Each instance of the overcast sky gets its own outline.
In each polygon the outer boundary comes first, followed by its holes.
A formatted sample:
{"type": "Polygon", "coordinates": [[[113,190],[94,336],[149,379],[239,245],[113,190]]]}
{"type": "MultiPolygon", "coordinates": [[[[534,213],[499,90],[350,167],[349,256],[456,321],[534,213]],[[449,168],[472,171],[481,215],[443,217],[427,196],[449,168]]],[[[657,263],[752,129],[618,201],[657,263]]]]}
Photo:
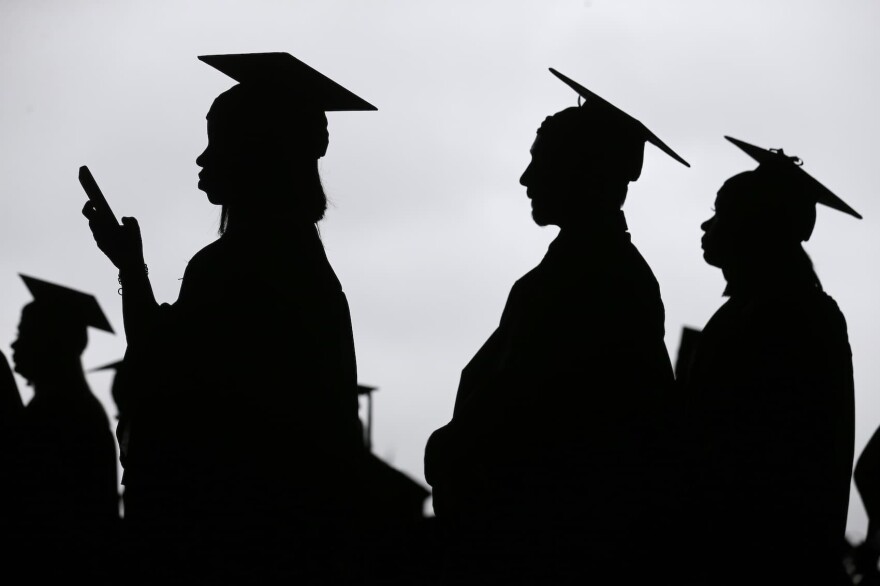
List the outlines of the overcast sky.
{"type": "MultiPolygon", "coordinates": [[[[120,335],[93,331],[84,361],[88,368],[118,359],[125,348],[115,269],[96,248],[80,212],[84,197],[75,176],[80,165],[88,163],[117,214],[139,217],[153,286],[160,301],[175,301],[187,259],[216,237],[218,212],[197,189],[195,158],[206,145],[205,115],[214,97],[231,85],[230,80],[195,59],[198,54],[288,51],[379,107],[379,112],[329,114],[330,148],[320,167],[332,205],[321,228],[327,252],[351,303],[361,382],[375,386],[375,452],[421,480],[423,447],[429,434],[450,418],[460,370],[497,325],[511,283],[540,261],[556,230],[533,225],[524,189],[518,184],[536,129],[545,116],[577,103],[574,94],[546,71],[552,66],[634,115],[692,164],[688,170],[648,145],[642,178],[632,186],[625,208],[634,240],[659,279],[667,312],[667,346],[674,357],[682,325],[701,327],[722,302],[722,274],[701,261],[699,224],[709,216],[716,191],[726,178],[755,164],[721,137],[726,134],[802,157],[807,170],[866,217],[861,222],[823,207],[807,249],[825,286],[848,318],[856,378],[858,452],[880,422],[880,257],[878,148],[880,89],[880,3],[869,0],[642,0],[494,1],[490,2],[177,0],[173,1],[0,0],[0,293],[0,348],[8,354],[22,306],[29,300],[19,272],[95,293],[120,335]]],[[[850,532],[862,537],[866,518],[856,495],[851,501],[850,532]]],[[[97,373],[89,381],[112,414],[108,373],[97,373]]]]}

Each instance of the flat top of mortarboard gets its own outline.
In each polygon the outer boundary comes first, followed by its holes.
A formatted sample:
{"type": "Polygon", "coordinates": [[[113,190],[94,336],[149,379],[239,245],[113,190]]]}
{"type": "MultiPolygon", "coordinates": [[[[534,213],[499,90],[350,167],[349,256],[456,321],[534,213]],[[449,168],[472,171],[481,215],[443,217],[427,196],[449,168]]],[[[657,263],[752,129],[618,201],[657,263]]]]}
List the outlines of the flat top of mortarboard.
{"type": "Polygon", "coordinates": [[[631,123],[643,137],[645,141],[650,143],[656,146],[665,153],[685,166],[690,167],[689,163],[676,153],[662,141],[641,122],[613,105],[596,94],[564,75],[550,67],[549,71],[580,95],[590,107],[606,108],[610,114],[619,116],[628,123],[631,123]]]}
{"type": "Polygon", "coordinates": [[[300,104],[310,105],[321,111],[365,111],[378,110],[374,106],[306,64],[287,53],[279,52],[217,55],[201,55],[198,59],[220,71],[243,85],[256,85],[289,93],[292,105],[300,104]]]}
{"type": "Polygon", "coordinates": [[[368,395],[377,390],[378,388],[376,387],[358,384],[357,389],[358,387],[358,395],[368,395]]]}
{"type": "Polygon", "coordinates": [[[725,135],[726,139],[738,147],[761,165],[771,166],[776,165],[792,173],[796,181],[800,182],[801,192],[812,199],[815,203],[819,203],[862,220],[862,216],[827,188],[803,170],[800,158],[787,156],[782,149],[765,149],[725,135]]]}
{"type": "Polygon", "coordinates": [[[112,333],[114,332],[107,318],[93,295],[21,274],[20,276],[37,303],[51,305],[56,309],[65,313],[73,320],[81,321],[85,326],[89,326],[112,333]]]}

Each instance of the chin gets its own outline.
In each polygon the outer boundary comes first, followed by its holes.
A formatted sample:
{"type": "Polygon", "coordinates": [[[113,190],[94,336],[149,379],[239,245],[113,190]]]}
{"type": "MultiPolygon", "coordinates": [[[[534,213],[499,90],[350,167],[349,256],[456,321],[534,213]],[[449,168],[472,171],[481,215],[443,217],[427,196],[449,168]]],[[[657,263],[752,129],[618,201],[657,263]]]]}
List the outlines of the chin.
{"type": "Polygon", "coordinates": [[[559,220],[558,220],[540,212],[532,212],[532,219],[537,225],[542,227],[549,226],[559,226],[559,220]]]}
{"type": "Polygon", "coordinates": [[[223,198],[218,194],[212,191],[202,189],[206,194],[208,200],[211,204],[216,205],[223,205],[224,203],[223,198]]]}
{"type": "Polygon", "coordinates": [[[216,189],[213,189],[209,183],[203,179],[200,179],[197,184],[197,188],[201,191],[205,193],[209,202],[215,205],[222,205],[222,199],[221,194],[218,193],[216,189]]]}
{"type": "Polygon", "coordinates": [[[532,218],[536,225],[543,227],[551,224],[552,223],[549,219],[544,216],[539,212],[532,211],[532,218]]]}
{"type": "Polygon", "coordinates": [[[718,259],[713,256],[712,253],[704,250],[702,255],[705,262],[708,264],[717,268],[722,268],[718,261],[718,259]]]}
{"type": "Polygon", "coordinates": [[[552,215],[547,213],[547,210],[538,205],[537,207],[533,202],[531,215],[533,220],[537,225],[542,227],[550,225],[557,225],[557,222],[553,219],[552,215]]]}

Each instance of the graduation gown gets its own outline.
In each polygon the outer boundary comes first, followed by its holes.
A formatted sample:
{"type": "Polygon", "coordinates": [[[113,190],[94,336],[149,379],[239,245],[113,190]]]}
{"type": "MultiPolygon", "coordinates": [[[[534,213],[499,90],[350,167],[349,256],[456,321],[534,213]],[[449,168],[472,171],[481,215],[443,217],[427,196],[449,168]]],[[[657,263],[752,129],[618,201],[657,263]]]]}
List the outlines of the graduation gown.
{"type": "Polygon", "coordinates": [[[833,584],[839,575],[853,456],[854,410],[852,361],[845,320],[834,300],[813,284],[777,277],[759,286],[732,288],[730,298],[711,318],[701,336],[687,384],[694,454],[693,540],[704,547],[698,550],[703,573],[698,583],[805,584],[833,584]]]}
{"type": "Polygon", "coordinates": [[[75,578],[93,583],[109,584],[115,562],[118,515],[116,444],[103,408],[82,380],[73,380],[68,388],[36,394],[24,409],[21,430],[16,483],[20,492],[16,505],[20,523],[23,557],[15,561],[29,563],[28,578],[38,583],[75,578]]]}
{"type": "Polygon", "coordinates": [[[18,495],[15,491],[15,477],[18,473],[16,456],[20,451],[20,430],[22,423],[24,409],[19,391],[11,369],[4,354],[0,351],[0,525],[10,527],[16,515],[18,495]]]}
{"type": "Polygon", "coordinates": [[[867,535],[862,543],[852,548],[849,555],[850,561],[855,567],[854,571],[862,576],[861,584],[868,586],[880,584],[880,569],[878,569],[878,559],[880,559],[880,547],[878,531],[880,524],[880,430],[876,430],[872,436],[858,458],[854,469],[853,478],[868,517],[867,535]]]}
{"type": "Polygon", "coordinates": [[[858,459],[855,468],[853,476],[867,514],[869,523],[866,539],[876,539],[878,530],[880,526],[880,430],[875,430],[858,459]]]}
{"type": "Polygon", "coordinates": [[[612,223],[595,225],[579,233],[563,230],[549,248],[542,262],[513,286],[498,327],[462,373],[452,421],[431,436],[425,453],[426,477],[434,488],[434,504],[438,519],[446,522],[460,548],[452,555],[464,560],[461,575],[449,581],[518,580],[553,584],[596,572],[633,541],[645,517],[657,427],[657,408],[674,380],[664,341],[664,310],[656,278],[630,240],[622,212],[612,223]]]}
{"type": "Polygon", "coordinates": [[[142,347],[131,346],[126,357],[126,374],[130,390],[130,429],[125,462],[126,506],[138,531],[163,550],[158,554],[183,560],[203,578],[209,566],[226,579],[239,570],[252,578],[277,573],[294,578],[297,564],[314,563],[330,550],[327,541],[349,515],[356,459],[362,447],[357,414],[356,368],[350,317],[346,298],[326,257],[315,227],[282,233],[228,233],[199,252],[188,264],[177,303],[159,307],[152,332],[142,347]],[[168,551],[162,537],[170,535],[178,550],[168,551]],[[287,564],[273,571],[271,564],[287,564]]]}

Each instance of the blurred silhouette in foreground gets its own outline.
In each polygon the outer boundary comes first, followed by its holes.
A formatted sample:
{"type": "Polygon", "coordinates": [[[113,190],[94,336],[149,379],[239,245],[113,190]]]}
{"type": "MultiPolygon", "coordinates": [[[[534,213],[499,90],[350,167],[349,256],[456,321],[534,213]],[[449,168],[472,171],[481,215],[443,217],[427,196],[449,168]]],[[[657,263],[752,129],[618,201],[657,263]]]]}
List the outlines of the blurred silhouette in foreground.
{"type": "Polygon", "coordinates": [[[93,296],[27,276],[21,276],[35,299],[23,308],[16,341],[12,344],[14,369],[33,386],[34,396],[23,411],[14,476],[3,481],[15,483],[14,505],[17,509],[21,557],[8,562],[25,564],[29,583],[47,583],[51,580],[68,581],[72,575],[85,583],[109,584],[114,566],[118,508],[116,448],[106,413],[87,385],[80,357],[88,342],[87,328],[92,327],[113,333],[112,328],[93,296]]]}
{"type": "Polygon", "coordinates": [[[848,558],[850,573],[854,578],[853,582],[865,586],[880,586],[880,572],[877,567],[880,560],[880,430],[876,430],[857,460],[853,476],[868,517],[867,537],[861,544],[851,547],[848,558]]]}
{"type": "Polygon", "coordinates": [[[12,371],[4,354],[0,351],[0,434],[11,433],[17,426],[20,423],[24,407],[12,371]]]}
{"type": "MultiPolygon", "coordinates": [[[[23,405],[17,385],[5,355],[0,351],[0,530],[11,543],[4,550],[10,561],[21,557],[18,551],[19,544],[14,544],[21,530],[18,526],[20,494],[18,490],[20,482],[18,478],[18,456],[20,452],[20,429],[23,417],[23,405]]],[[[6,564],[6,576],[15,569],[6,564]]]]}
{"type": "Polygon", "coordinates": [[[699,545],[698,568],[692,577],[697,584],[759,584],[830,585],[845,580],[841,563],[853,456],[854,422],[853,372],[845,319],[832,298],[825,293],[802,245],[814,230],[817,202],[859,218],[855,211],[801,169],[801,161],[778,150],[768,150],[727,138],[759,163],[758,168],[729,178],[718,192],[713,217],[704,223],[702,245],[706,262],[723,270],[729,298],[704,327],[688,377],[689,423],[696,458],[692,532],[699,545]]]}
{"type": "Polygon", "coordinates": [[[664,309],[657,280],[631,241],[622,209],[629,182],[639,179],[647,140],[681,163],[687,164],[639,122],[551,68],[552,72],[586,101],[547,118],[538,130],[531,161],[520,179],[532,204],[532,218],[539,226],[556,225],[561,229],[541,263],[514,284],[497,329],[463,370],[452,421],[432,434],[425,455],[426,476],[434,491],[434,508],[449,541],[445,582],[459,584],[567,584],[605,577],[619,583],[633,582],[645,563],[633,564],[632,559],[647,555],[651,532],[647,520],[653,488],[653,455],[660,405],[673,383],[673,373],[664,341],[664,309]]]}
{"type": "Polygon", "coordinates": [[[366,411],[363,436],[365,448],[361,483],[358,488],[360,505],[360,531],[358,535],[358,548],[362,557],[364,584],[392,586],[417,585],[429,584],[434,574],[427,557],[434,551],[432,525],[424,515],[425,502],[430,493],[425,487],[372,453],[372,395],[378,389],[360,384],[357,390],[366,403],[366,411]]]}
{"type": "MultiPolygon", "coordinates": [[[[15,453],[19,429],[23,416],[24,408],[19,390],[6,357],[1,351],[0,353],[0,473],[4,479],[12,478],[11,459],[15,453]]],[[[5,498],[0,505],[0,515],[4,515],[7,510],[5,498]]],[[[9,482],[0,482],[0,495],[8,488],[9,482]]]]}
{"type": "Polygon", "coordinates": [[[111,396],[117,408],[117,425],[116,432],[117,440],[120,450],[120,460],[123,466],[125,465],[125,458],[127,449],[129,426],[129,415],[127,390],[129,386],[128,379],[126,372],[124,360],[120,360],[92,369],[88,372],[113,371],[114,375],[111,385],[111,396]]]}
{"type": "MultiPolygon", "coordinates": [[[[111,395],[117,408],[116,437],[119,450],[119,459],[122,466],[126,467],[130,427],[130,414],[128,406],[128,392],[129,387],[127,371],[124,360],[119,360],[90,370],[89,372],[110,371],[114,373],[111,385],[111,395]]],[[[124,489],[121,495],[122,515],[120,526],[121,542],[127,542],[129,531],[125,511],[126,496],[124,489]]],[[[120,567],[129,567],[132,562],[132,552],[127,548],[120,548],[118,554],[120,567]]]]}
{"type": "Polygon", "coordinates": [[[679,348],[674,369],[676,384],[682,387],[686,386],[686,381],[687,375],[690,370],[699,343],[700,331],[686,326],[682,328],[679,348]]]}
{"type": "Polygon", "coordinates": [[[868,539],[875,540],[880,539],[880,429],[872,436],[859,458],[855,468],[854,477],[855,482],[865,507],[869,522],[868,529],[868,539]]]}
{"type": "Polygon", "coordinates": [[[122,227],[103,224],[89,203],[84,210],[99,246],[120,270],[125,324],[129,345],[125,358],[128,441],[125,450],[126,516],[140,563],[132,572],[148,583],[344,583],[351,568],[351,533],[357,465],[363,450],[358,421],[355,354],[348,305],[339,281],[328,261],[316,227],[327,206],[317,164],[328,148],[327,110],[376,110],[373,106],[286,53],[201,56],[201,60],[240,82],[215,100],[207,116],[208,146],[198,158],[200,188],[212,203],[221,207],[220,238],[197,253],[186,269],[178,300],[172,306],[156,304],[145,267],[139,229],[134,218],[124,218],[122,227]]]}

